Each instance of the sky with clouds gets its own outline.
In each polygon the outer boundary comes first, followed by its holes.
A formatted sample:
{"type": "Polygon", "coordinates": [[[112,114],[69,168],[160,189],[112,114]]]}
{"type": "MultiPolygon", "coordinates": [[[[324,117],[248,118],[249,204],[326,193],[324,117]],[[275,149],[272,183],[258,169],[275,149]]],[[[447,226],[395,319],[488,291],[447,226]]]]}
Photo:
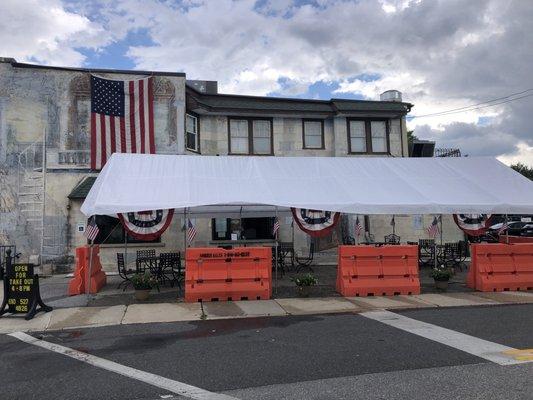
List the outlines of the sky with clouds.
{"type": "Polygon", "coordinates": [[[410,116],[422,116],[475,104],[521,92],[520,99],[509,102],[504,98],[494,106],[457,113],[408,119],[408,125],[420,138],[437,140],[437,147],[459,147],[464,154],[497,156],[506,163],[521,161],[533,166],[533,1],[526,0],[180,0],[0,0],[0,56],[12,57],[22,62],[67,66],[175,71],[184,71],[190,79],[218,80],[220,92],[328,99],[334,97],[376,100],[384,90],[397,89],[403,93],[403,100],[415,104],[410,116]]]}

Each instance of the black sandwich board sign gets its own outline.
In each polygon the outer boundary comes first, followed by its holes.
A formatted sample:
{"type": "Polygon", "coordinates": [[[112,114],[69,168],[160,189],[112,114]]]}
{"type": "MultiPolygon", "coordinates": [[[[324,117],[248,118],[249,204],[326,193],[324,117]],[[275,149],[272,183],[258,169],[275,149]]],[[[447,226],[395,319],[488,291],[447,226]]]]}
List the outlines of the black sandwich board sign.
{"type": "Polygon", "coordinates": [[[8,249],[6,260],[6,267],[4,279],[4,297],[0,309],[0,316],[6,313],[17,314],[26,314],[25,319],[29,320],[33,318],[37,312],[42,311],[47,312],[52,311],[52,307],[46,306],[42,301],[39,290],[39,282],[38,275],[34,273],[34,264],[13,264],[13,258],[8,249]]]}

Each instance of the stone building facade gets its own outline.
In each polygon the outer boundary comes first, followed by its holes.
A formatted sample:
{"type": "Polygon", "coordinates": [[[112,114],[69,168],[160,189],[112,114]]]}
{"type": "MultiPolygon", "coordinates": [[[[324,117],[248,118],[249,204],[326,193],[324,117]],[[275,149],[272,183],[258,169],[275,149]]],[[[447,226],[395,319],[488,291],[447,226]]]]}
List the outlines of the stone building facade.
{"type": "MultiPolygon", "coordinates": [[[[93,70],[42,66],[17,63],[14,59],[0,58],[0,244],[15,244],[23,256],[42,255],[45,262],[70,268],[75,247],[87,243],[83,231],[87,220],[80,212],[81,204],[97,173],[90,169],[90,74],[110,79],[122,80],[154,76],[154,124],[156,152],[160,154],[295,156],[374,156],[403,157],[408,155],[405,117],[412,105],[399,101],[313,100],[227,95],[216,93],[216,82],[187,81],[184,73],[166,73],[146,71],[93,70]]],[[[123,248],[126,234],[110,217],[100,233],[107,236],[101,250],[106,270],[115,268],[115,253],[123,248]]],[[[127,243],[131,250],[147,246],[163,251],[184,250],[183,218],[175,216],[171,225],[157,243],[127,243]]],[[[395,216],[397,234],[402,237],[402,241],[422,239],[433,216],[402,216],[395,216]]],[[[209,245],[220,236],[224,226],[223,220],[197,218],[193,221],[198,231],[195,246],[209,245]]],[[[294,242],[297,251],[305,252],[309,244],[308,236],[292,226],[289,215],[281,217],[280,240],[294,242]]],[[[390,216],[360,216],[365,228],[378,239],[391,232],[390,216]]],[[[325,248],[342,240],[341,235],[353,234],[354,215],[344,218],[343,233],[339,233],[321,246],[325,248]]],[[[444,218],[445,240],[462,240],[462,235],[450,219],[444,218]]],[[[247,223],[257,235],[264,235],[270,221],[258,219],[247,223]]],[[[226,230],[231,230],[235,221],[228,219],[226,230]]]]}

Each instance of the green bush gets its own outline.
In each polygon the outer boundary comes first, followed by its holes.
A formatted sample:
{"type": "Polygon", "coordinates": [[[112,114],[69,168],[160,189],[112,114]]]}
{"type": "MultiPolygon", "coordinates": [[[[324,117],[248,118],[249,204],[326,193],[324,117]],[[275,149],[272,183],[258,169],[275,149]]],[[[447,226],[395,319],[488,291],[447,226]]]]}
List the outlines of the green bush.
{"type": "Polygon", "coordinates": [[[310,273],[302,277],[294,277],[290,279],[298,286],[313,286],[318,284],[318,279],[310,273]]]}
{"type": "Polygon", "coordinates": [[[132,276],[131,280],[135,290],[147,290],[152,289],[152,288],[157,286],[157,282],[155,278],[150,275],[150,274],[146,272],[143,274],[137,273],[132,276]]]}
{"type": "Polygon", "coordinates": [[[448,281],[451,277],[453,274],[451,270],[450,269],[441,267],[442,268],[436,268],[432,269],[431,274],[432,277],[437,281],[448,281]]]}

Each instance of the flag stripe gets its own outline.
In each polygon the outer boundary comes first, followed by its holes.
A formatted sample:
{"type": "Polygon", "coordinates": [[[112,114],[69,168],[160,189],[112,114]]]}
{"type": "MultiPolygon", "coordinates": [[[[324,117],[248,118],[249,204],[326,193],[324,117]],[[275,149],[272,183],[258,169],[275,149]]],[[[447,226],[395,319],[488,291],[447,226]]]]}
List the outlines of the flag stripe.
{"type": "Polygon", "coordinates": [[[126,135],[125,128],[125,118],[123,118],[117,117],[118,120],[120,125],[120,143],[121,145],[120,150],[122,153],[126,153],[127,151],[126,135]]]}
{"type": "Polygon", "coordinates": [[[143,152],[141,149],[141,140],[140,133],[141,135],[140,126],[140,117],[141,119],[140,110],[140,104],[139,89],[139,85],[133,84],[133,92],[135,104],[131,107],[134,111],[134,116],[135,130],[136,134],[135,136],[136,148],[136,152],[143,152]]]}
{"type": "Polygon", "coordinates": [[[116,142],[115,123],[115,117],[110,116],[109,119],[110,125],[110,129],[111,149],[111,154],[116,152],[116,142]]]}
{"type": "Polygon", "coordinates": [[[91,132],[92,132],[90,140],[91,140],[91,169],[95,169],[97,168],[96,163],[96,149],[97,143],[96,143],[98,135],[96,131],[96,115],[95,113],[91,113],[91,132]]]}
{"type": "Polygon", "coordinates": [[[129,87],[129,97],[129,115],[130,125],[131,149],[132,154],[137,152],[135,132],[136,132],[135,127],[135,109],[134,86],[134,81],[129,81],[128,85],[129,87]]]}
{"type": "Polygon", "coordinates": [[[144,107],[145,103],[144,98],[144,80],[138,80],[139,86],[138,88],[139,92],[139,113],[138,111],[139,119],[140,136],[141,146],[141,153],[145,153],[145,119],[144,112],[145,108],[144,107]]]}
{"type": "Polygon", "coordinates": [[[149,135],[150,149],[150,153],[155,153],[155,141],[154,126],[153,103],[153,82],[154,78],[150,77],[148,80],[148,115],[149,135]]]}
{"type": "Polygon", "coordinates": [[[102,166],[105,164],[106,160],[106,130],[105,117],[107,117],[103,114],[100,114],[100,129],[101,133],[100,135],[101,139],[100,154],[100,162],[102,166]]]}

